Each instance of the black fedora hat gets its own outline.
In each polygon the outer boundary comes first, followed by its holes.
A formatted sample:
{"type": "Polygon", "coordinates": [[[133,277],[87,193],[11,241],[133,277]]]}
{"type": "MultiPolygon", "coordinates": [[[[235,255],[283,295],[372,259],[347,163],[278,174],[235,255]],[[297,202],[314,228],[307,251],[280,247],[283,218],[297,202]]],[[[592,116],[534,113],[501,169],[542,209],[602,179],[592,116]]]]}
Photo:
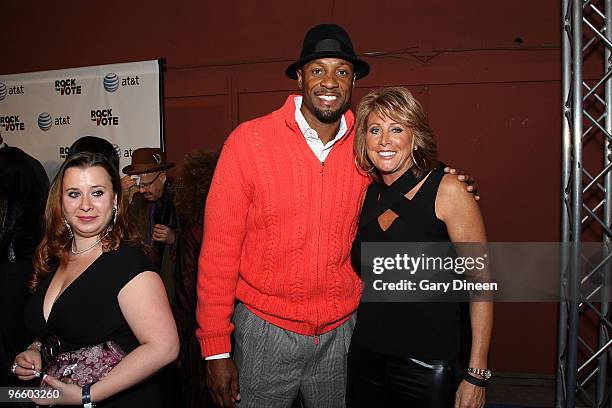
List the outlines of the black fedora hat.
{"type": "Polygon", "coordinates": [[[370,72],[370,67],[368,63],[359,59],[355,54],[351,40],[347,32],[341,27],[335,24],[320,24],[310,29],[306,34],[299,60],[290,65],[286,70],[286,75],[292,79],[297,79],[296,70],[300,69],[303,65],[310,61],[321,58],[338,58],[349,61],[353,64],[357,79],[365,77],[370,72]]]}

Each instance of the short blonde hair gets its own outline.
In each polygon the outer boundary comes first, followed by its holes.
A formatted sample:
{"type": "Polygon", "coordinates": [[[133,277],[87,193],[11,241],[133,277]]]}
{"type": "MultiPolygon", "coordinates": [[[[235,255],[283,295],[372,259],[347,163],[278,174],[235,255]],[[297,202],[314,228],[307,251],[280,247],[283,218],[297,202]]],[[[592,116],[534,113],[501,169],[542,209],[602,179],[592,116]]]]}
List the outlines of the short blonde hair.
{"type": "Polygon", "coordinates": [[[368,118],[370,114],[375,113],[382,117],[391,119],[409,128],[413,135],[413,146],[418,149],[412,151],[413,165],[410,170],[415,176],[420,177],[436,167],[439,163],[437,145],[431,128],[421,105],[413,96],[409,90],[403,87],[387,87],[371,91],[361,101],[357,109],[356,132],[354,143],[355,161],[359,170],[367,174],[373,181],[381,182],[382,178],[380,173],[375,167],[367,155],[367,147],[366,138],[368,118]]]}

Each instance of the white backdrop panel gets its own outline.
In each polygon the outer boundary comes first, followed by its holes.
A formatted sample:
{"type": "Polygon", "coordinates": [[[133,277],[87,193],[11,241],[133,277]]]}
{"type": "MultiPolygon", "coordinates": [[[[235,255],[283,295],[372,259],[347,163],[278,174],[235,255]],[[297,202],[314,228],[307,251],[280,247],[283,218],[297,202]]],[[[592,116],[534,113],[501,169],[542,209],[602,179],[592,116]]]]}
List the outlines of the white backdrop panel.
{"type": "Polygon", "coordinates": [[[80,136],[91,135],[107,139],[114,144],[121,157],[121,169],[130,163],[132,150],[141,147],[163,147],[163,103],[160,96],[160,64],[158,60],[116,64],[0,76],[0,131],[7,144],[18,147],[39,160],[43,164],[51,180],[65,156],[68,148],[80,136]]]}

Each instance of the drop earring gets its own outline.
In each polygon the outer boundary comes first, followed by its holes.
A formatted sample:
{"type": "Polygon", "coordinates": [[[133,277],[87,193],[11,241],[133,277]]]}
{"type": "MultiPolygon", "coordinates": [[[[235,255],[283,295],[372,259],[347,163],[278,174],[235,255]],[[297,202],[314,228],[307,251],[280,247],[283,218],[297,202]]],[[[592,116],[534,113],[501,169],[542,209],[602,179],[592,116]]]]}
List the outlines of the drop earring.
{"type": "Polygon", "coordinates": [[[69,238],[72,239],[73,239],[74,235],[71,228],[70,224],[67,221],[65,217],[61,217],[63,218],[63,222],[69,234],[69,238]]]}
{"type": "Polygon", "coordinates": [[[118,211],[118,210],[117,206],[114,206],[112,210],[113,214],[112,219],[112,223],[109,227],[109,231],[112,231],[117,221],[118,211]]]}
{"type": "Polygon", "coordinates": [[[414,152],[416,152],[418,149],[418,145],[417,147],[414,143],[414,138],[413,138],[412,142],[413,148],[412,146],[411,156],[412,162],[415,167],[420,170],[422,170],[420,166],[418,165],[414,152]]]}

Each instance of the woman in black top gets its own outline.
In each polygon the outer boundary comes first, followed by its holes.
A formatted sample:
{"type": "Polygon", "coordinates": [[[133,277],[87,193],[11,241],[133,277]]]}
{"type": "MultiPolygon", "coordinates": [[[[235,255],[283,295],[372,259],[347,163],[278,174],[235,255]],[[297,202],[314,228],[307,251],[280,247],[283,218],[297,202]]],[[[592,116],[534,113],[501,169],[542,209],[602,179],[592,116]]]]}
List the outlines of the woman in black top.
{"type": "MultiPolygon", "coordinates": [[[[437,159],[437,146],[421,106],[405,88],[395,87],[373,91],[362,100],[357,111],[355,147],[357,168],[368,174],[373,182],[367,190],[353,247],[352,258],[356,271],[361,269],[361,242],[466,242],[485,243],[486,235],[478,205],[456,177],[445,175],[437,159]]],[[[485,400],[484,385],[491,373],[487,368],[487,357],[491,333],[493,309],[491,302],[471,302],[469,306],[472,334],[472,344],[469,363],[470,373],[465,372],[458,388],[455,364],[460,350],[461,324],[459,303],[451,301],[419,302],[369,302],[361,300],[348,359],[349,369],[347,404],[349,408],[380,406],[430,408],[437,407],[483,407],[485,400]]]]}
{"type": "MultiPolygon", "coordinates": [[[[89,390],[91,401],[102,407],[162,406],[160,389],[154,374],[161,368],[175,359],[178,353],[178,336],[163,284],[153,267],[127,217],[126,204],[122,197],[121,183],[117,168],[101,155],[92,153],[77,153],[66,160],[60,169],[50,190],[45,216],[46,226],[43,239],[35,255],[35,273],[29,285],[34,292],[25,310],[26,325],[39,338],[50,333],[60,341],[60,352],[72,351],[111,341],[126,353],[123,359],[100,381],[94,383],[89,390]]],[[[62,392],[59,399],[34,401],[43,405],[82,405],[87,402],[86,389],[74,384],[67,384],[47,375],[43,381],[62,392]]],[[[13,371],[21,380],[32,380],[41,368],[41,342],[37,340],[16,358],[13,371]]]]}

